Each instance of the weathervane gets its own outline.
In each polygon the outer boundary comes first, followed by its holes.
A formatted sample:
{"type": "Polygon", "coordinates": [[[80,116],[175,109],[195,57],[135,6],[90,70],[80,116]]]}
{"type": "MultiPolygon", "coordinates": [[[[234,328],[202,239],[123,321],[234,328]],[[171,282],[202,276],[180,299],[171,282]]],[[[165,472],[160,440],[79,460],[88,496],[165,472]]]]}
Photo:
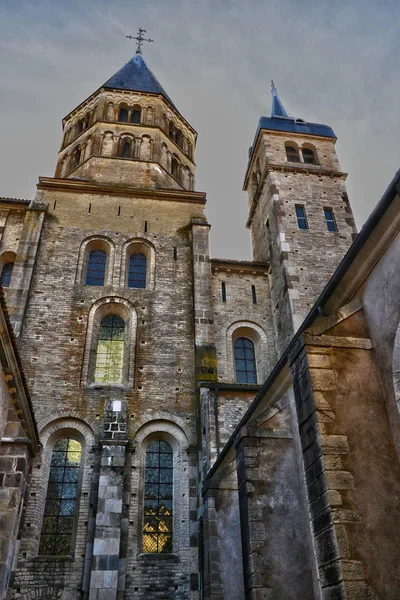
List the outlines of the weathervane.
{"type": "Polygon", "coordinates": [[[278,94],[277,93],[277,89],[275,85],[273,80],[271,80],[271,89],[272,93],[278,94]]]}
{"type": "Polygon", "coordinates": [[[141,48],[144,41],[150,42],[154,42],[154,40],[150,39],[146,39],[142,36],[147,31],[139,27],[138,34],[135,38],[135,36],[128,35],[125,37],[129,39],[133,39],[137,40],[137,47],[136,54],[141,54],[142,52],[141,48]]]}

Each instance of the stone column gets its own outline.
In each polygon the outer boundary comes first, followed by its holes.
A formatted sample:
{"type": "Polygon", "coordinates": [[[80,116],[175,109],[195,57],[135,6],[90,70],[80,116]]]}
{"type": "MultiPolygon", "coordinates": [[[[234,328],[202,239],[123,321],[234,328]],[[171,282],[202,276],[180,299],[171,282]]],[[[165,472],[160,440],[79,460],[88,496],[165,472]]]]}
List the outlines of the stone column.
{"type": "Polygon", "coordinates": [[[42,193],[38,193],[37,197],[31,202],[26,212],[14,266],[11,284],[7,291],[6,300],[16,336],[20,334],[25,314],[27,302],[38,251],[45,215],[49,203],[42,201],[42,193]]]}
{"type": "Polygon", "coordinates": [[[101,462],[99,478],[97,514],[93,546],[92,570],[91,574],[89,600],[116,600],[124,597],[125,581],[125,561],[120,558],[122,509],[125,457],[127,441],[126,436],[126,410],[125,401],[118,399],[106,400],[101,443],[101,462]]]}

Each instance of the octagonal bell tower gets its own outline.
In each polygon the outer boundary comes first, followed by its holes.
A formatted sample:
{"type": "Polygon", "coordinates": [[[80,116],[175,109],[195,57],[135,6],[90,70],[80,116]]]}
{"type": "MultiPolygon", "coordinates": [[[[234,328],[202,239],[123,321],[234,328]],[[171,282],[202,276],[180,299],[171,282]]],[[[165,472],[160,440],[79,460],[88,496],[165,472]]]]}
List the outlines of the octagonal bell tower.
{"type": "Polygon", "coordinates": [[[183,117],[147,65],[139,51],[101,87],[63,119],[63,137],[55,174],[56,178],[83,179],[96,183],[111,184],[149,189],[172,189],[192,191],[194,187],[195,170],[194,155],[197,133],[183,117]]]}

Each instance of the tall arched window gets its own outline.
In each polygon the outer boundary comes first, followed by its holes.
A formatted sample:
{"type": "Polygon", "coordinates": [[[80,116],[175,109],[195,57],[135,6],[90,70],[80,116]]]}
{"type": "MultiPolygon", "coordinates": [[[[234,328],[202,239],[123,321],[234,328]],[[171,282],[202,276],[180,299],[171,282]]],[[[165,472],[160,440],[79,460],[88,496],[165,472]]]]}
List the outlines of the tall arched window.
{"type": "Polygon", "coordinates": [[[14,263],[12,262],[6,262],[3,267],[0,278],[1,284],[4,287],[9,287],[13,270],[14,263]]]}
{"type": "Polygon", "coordinates": [[[121,157],[126,158],[131,158],[132,146],[132,140],[129,138],[124,138],[122,142],[120,154],[121,157]]]}
{"type": "Polygon", "coordinates": [[[97,347],[95,373],[95,382],[100,383],[121,383],[123,374],[123,365],[125,338],[125,322],[120,316],[112,314],[103,318],[100,324],[97,347]]]}
{"type": "Polygon", "coordinates": [[[304,148],[303,147],[302,152],[304,163],[311,164],[315,164],[315,156],[313,150],[312,150],[308,148],[304,148]]]}
{"type": "Polygon", "coordinates": [[[285,147],[287,159],[288,162],[300,162],[299,154],[298,149],[293,146],[289,145],[285,146],[285,147]]]}
{"type": "Polygon", "coordinates": [[[39,547],[39,554],[57,556],[70,554],[76,513],[77,495],[82,448],[80,443],[71,437],[64,437],[55,444],[52,455],[45,508],[39,547]]]}
{"type": "Polygon", "coordinates": [[[138,124],[142,123],[141,122],[141,110],[140,106],[134,106],[131,113],[131,123],[138,124]]]}
{"type": "Polygon", "coordinates": [[[106,269],[107,255],[105,251],[97,249],[91,251],[88,258],[88,264],[87,268],[85,285],[103,286],[104,284],[106,269]]]}
{"type": "Polygon", "coordinates": [[[128,111],[126,108],[122,107],[119,110],[118,117],[118,121],[121,122],[128,122],[128,111]]]}
{"type": "Polygon", "coordinates": [[[144,513],[143,536],[143,552],[150,553],[172,553],[173,497],[173,452],[170,444],[162,440],[154,440],[147,446],[146,457],[144,492],[144,513]]]}
{"type": "Polygon", "coordinates": [[[128,288],[146,288],[146,280],[147,264],[147,260],[145,255],[141,253],[135,253],[130,256],[129,262],[128,279],[128,288]]]}
{"type": "Polygon", "coordinates": [[[234,353],[236,376],[237,383],[257,384],[257,377],[256,362],[254,344],[250,339],[243,337],[235,339],[234,346],[234,353]]]}

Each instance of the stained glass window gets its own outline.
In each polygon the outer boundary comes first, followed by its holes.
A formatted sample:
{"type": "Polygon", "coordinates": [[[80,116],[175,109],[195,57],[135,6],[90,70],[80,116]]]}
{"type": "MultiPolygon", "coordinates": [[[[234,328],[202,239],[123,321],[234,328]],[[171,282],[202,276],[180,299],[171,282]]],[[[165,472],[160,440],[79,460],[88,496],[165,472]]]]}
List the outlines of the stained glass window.
{"type": "Polygon", "coordinates": [[[85,285],[101,286],[104,285],[105,276],[107,255],[105,251],[101,250],[92,250],[89,255],[88,262],[85,285]]]}
{"type": "Polygon", "coordinates": [[[135,253],[130,256],[129,264],[128,279],[128,288],[146,288],[146,279],[147,261],[146,256],[140,253],[135,253]]]}
{"type": "Polygon", "coordinates": [[[249,338],[239,337],[234,343],[234,352],[236,375],[236,379],[237,383],[257,384],[257,376],[254,344],[249,338]]]}
{"type": "Polygon", "coordinates": [[[143,553],[172,553],[173,480],[173,452],[171,447],[166,441],[156,440],[149,444],[146,455],[144,498],[143,553]]]}
{"type": "Polygon", "coordinates": [[[52,454],[46,501],[39,548],[39,554],[59,556],[70,554],[76,509],[79,472],[81,457],[81,443],[69,437],[61,438],[55,445],[52,454]]]}
{"type": "Polygon", "coordinates": [[[95,381],[101,383],[122,383],[122,378],[125,330],[125,322],[119,315],[108,315],[101,320],[97,348],[95,375],[95,381]]]}
{"type": "Polygon", "coordinates": [[[9,262],[4,264],[1,274],[0,280],[3,287],[9,287],[11,279],[14,264],[13,262],[9,262]]]}

